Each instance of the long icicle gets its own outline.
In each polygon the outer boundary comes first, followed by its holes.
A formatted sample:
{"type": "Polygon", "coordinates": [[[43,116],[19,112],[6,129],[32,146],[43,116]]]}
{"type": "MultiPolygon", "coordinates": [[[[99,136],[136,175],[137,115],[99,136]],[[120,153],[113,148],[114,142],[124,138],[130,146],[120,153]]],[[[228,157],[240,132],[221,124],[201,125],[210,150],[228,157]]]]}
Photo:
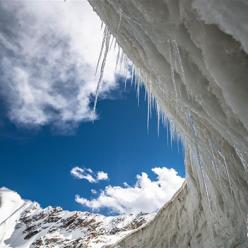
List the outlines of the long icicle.
{"type": "Polygon", "coordinates": [[[125,57],[123,50],[121,50],[121,53],[119,67],[119,72],[122,73],[123,73],[123,69],[125,65],[124,64],[124,55],[125,57]]]}
{"type": "Polygon", "coordinates": [[[235,151],[242,164],[244,169],[245,169],[246,172],[248,172],[248,165],[246,159],[245,160],[244,156],[240,150],[236,147],[234,147],[235,149],[235,151]]]}
{"type": "Polygon", "coordinates": [[[100,61],[102,57],[103,51],[105,44],[107,36],[107,29],[106,25],[104,30],[103,37],[103,38],[100,51],[98,59],[96,68],[95,73],[96,75],[98,70],[98,69],[100,62],[100,61]]]}
{"type": "Polygon", "coordinates": [[[126,92],[126,89],[128,77],[129,70],[128,69],[128,65],[126,64],[125,72],[125,76],[124,89],[126,92]]]}
{"type": "Polygon", "coordinates": [[[110,34],[108,30],[106,32],[106,37],[105,48],[104,55],[101,67],[99,79],[97,85],[95,96],[94,105],[93,110],[95,114],[97,102],[98,100],[99,92],[101,85],[103,77],[105,67],[106,63],[106,61],[109,49],[110,38],[110,34]]]}
{"type": "Polygon", "coordinates": [[[217,161],[215,154],[214,155],[213,142],[211,137],[210,135],[209,144],[212,157],[211,161],[214,168],[216,177],[219,179],[219,180],[221,184],[221,180],[220,175],[218,171],[218,169],[214,161],[217,161]]]}
{"type": "Polygon", "coordinates": [[[111,35],[110,48],[111,49],[112,49],[114,41],[116,41],[115,37],[112,35],[111,35]]]}
{"type": "Polygon", "coordinates": [[[148,84],[147,95],[147,131],[149,134],[149,129],[150,115],[151,101],[150,82],[151,84],[150,80],[148,84]]]}
{"type": "Polygon", "coordinates": [[[157,117],[157,132],[159,138],[160,130],[160,108],[158,102],[156,102],[157,117]]]}
{"type": "Polygon", "coordinates": [[[175,62],[175,59],[173,59],[173,43],[172,45],[170,40],[168,40],[169,48],[169,55],[170,63],[171,77],[172,81],[175,94],[176,110],[177,112],[177,101],[178,97],[176,85],[175,76],[175,70],[174,66],[175,62]]]}
{"type": "Polygon", "coordinates": [[[118,35],[121,23],[122,19],[122,10],[120,10],[119,16],[119,20],[116,32],[117,36],[118,35]]]}
{"type": "Polygon", "coordinates": [[[132,65],[131,72],[131,87],[133,85],[134,75],[135,68],[133,63],[132,65]]]}
{"type": "Polygon", "coordinates": [[[117,72],[118,64],[119,64],[120,54],[120,48],[118,45],[118,51],[116,60],[115,69],[115,74],[117,72]]]}
{"type": "Polygon", "coordinates": [[[209,206],[210,211],[212,212],[211,209],[210,198],[206,182],[204,176],[202,162],[201,162],[199,150],[196,137],[197,137],[196,135],[196,131],[193,119],[192,118],[190,111],[189,113],[189,120],[192,126],[192,128],[194,140],[196,152],[196,155],[200,169],[201,174],[202,178],[206,193],[209,206]]]}
{"type": "Polygon", "coordinates": [[[147,92],[147,132],[149,132],[149,126],[150,112],[150,107],[149,103],[150,99],[150,94],[151,93],[147,92]]]}
{"type": "Polygon", "coordinates": [[[104,26],[104,22],[102,20],[101,23],[101,31],[103,27],[104,26]]]}
{"type": "MultiPolygon", "coordinates": [[[[179,48],[177,43],[175,39],[174,41],[174,45],[178,59],[179,63],[179,66],[182,74],[181,77],[182,75],[182,80],[186,86],[186,81],[184,69],[182,62],[182,60],[179,48]]],[[[180,90],[179,93],[181,94],[180,90]]]]}
{"type": "Polygon", "coordinates": [[[231,181],[229,171],[227,165],[226,160],[224,156],[221,152],[221,151],[218,150],[218,154],[219,154],[223,161],[223,162],[226,172],[229,184],[230,190],[234,197],[231,181]]]}

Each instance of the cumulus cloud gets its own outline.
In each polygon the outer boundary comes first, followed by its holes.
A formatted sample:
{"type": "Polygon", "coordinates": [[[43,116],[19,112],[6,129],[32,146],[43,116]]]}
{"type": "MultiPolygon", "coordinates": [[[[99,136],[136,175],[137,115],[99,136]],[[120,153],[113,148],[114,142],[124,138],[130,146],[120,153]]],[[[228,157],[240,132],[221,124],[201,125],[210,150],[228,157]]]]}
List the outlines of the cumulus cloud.
{"type": "Polygon", "coordinates": [[[102,171],[99,171],[97,174],[97,180],[107,180],[108,178],[108,174],[102,171]]]}
{"type": "Polygon", "coordinates": [[[97,171],[99,172],[94,173],[92,169],[88,168],[83,168],[76,166],[77,167],[73,167],[70,172],[72,176],[76,177],[75,178],[83,180],[83,179],[88,181],[90,183],[96,183],[100,181],[108,180],[108,175],[107,173],[102,171],[97,171]]]}
{"type": "Polygon", "coordinates": [[[148,175],[144,172],[136,176],[137,180],[134,186],[131,186],[126,183],[122,186],[113,186],[109,185],[102,191],[98,197],[93,199],[89,200],[78,195],[75,196],[75,201],[80,204],[93,210],[98,210],[102,208],[106,208],[113,212],[118,213],[137,213],[141,211],[146,212],[152,212],[156,211],[161,208],[164,204],[170,200],[173,195],[181,186],[184,181],[184,178],[180,177],[177,172],[173,168],[169,169],[165,167],[156,167],[151,170],[156,176],[156,180],[151,180],[148,175]]]}
{"type": "MultiPolygon", "coordinates": [[[[66,1],[62,0],[52,1],[34,1],[25,0],[21,1],[0,1],[0,85],[0,94],[8,107],[8,116],[16,124],[40,126],[50,124],[63,126],[75,124],[84,121],[92,120],[97,118],[90,106],[94,96],[99,75],[95,75],[95,69],[101,45],[102,35],[100,20],[90,7],[87,1],[66,1]]],[[[116,54],[112,51],[109,55],[104,75],[104,83],[101,89],[101,94],[105,95],[116,86],[114,71],[116,54]]]]}

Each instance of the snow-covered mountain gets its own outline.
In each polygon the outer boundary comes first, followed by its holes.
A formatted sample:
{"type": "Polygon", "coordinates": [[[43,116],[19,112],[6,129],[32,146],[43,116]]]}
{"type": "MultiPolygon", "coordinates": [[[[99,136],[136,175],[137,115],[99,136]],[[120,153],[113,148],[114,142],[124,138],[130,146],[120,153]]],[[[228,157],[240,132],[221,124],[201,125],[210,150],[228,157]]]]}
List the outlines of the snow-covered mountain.
{"type": "Polygon", "coordinates": [[[90,247],[99,248],[111,244],[117,241],[134,230],[142,226],[154,216],[154,214],[144,214],[142,213],[134,215],[106,216],[87,212],[73,211],[66,211],[59,207],[53,207],[41,208],[39,204],[31,201],[23,200],[17,193],[5,188],[0,188],[0,247],[3,248],[11,247],[16,248],[36,248],[40,247],[49,248],[82,248],[90,247]]]}

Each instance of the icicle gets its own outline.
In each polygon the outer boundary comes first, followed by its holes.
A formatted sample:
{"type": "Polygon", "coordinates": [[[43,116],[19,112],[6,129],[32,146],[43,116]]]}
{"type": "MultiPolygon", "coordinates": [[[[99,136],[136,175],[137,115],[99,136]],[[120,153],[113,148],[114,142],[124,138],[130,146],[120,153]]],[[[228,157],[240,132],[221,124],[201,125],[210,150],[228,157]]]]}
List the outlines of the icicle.
{"type": "Polygon", "coordinates": [[[213,147],[213,143],[211,137],[210,135],[209,143],[208,141],[211,153],[213,159],[211,159],[211,162],[213,166],[215,173],[215,174],[218,178],[218,174],[216,164],[215,165],[214,161],[217,161],[215,157],[213,147]]]}
{"type": "Polygon", "coordinates": [[[166,129],[167,135],[167,148],[169,145],[169,122],[167,121],[166,129]]]}
{"type": "Polygon", "coordinates": [[[217,169],[217,167],[213,159],[211,159],[211,163],[214,169],[216,177],[220,180],[221,179],[217,169]]]}
{"type": "Polygon", "coordinates": [[[180,145],[180,140],[177,134],[177,140],[176,138],[177,142],[177,149],[179,155],[180,150],[179,143],[180,145]]]}
{"type": "Polygon", "coordinates": [[[148,91],[147,95],[148,93],[147,98],[147,132],[149,132],[149,126],[150,112],[150,103],[149,105],[150,98],[150,94],[148,91]]]}
{"type": "Polygon", "coordinates": [[[172,135],[172,124],[173,126],[172,121],[170,121],[169,131],[170,137],[170,146],[172,151],[173,138],[172,135]]]}
{"type": "Polygon", "coordinates": [[[175,95],[176,100],[175,98],[176,104],[177,104],[178,95],[177,92],[175,77],[175,75],[174,70],[175,72],[174,65],[173,55],[172,51],[173,53],[173,48],[170,40],[168,40],[169,48],[169,56],[170,62],[171,76],[174,89],[175,95]]]}
{"type": "Polygon", "coordinates": [[[199,166],[202,179],[203,183],[206,193],[209,207],[209,208],[212,213],[211,209],[210,198],[207,185],[206,182],[205,176],[204,175],[203,168],[200,156],[199,151],[198,145],[195,146],[196,150],[196,158],[198,162],[199,166]]]}
{"type": "Polygon", "coordinates": [[[234,190],[233,192],[231,181],[230,176],[228,169],[228,168],[225,157],[221,152],[222,151],[218,151],[218,153],[222,159],[224,163],[223,163],[225,168],[228,180],[231,193],[233,194],[234,190]]]}
{"type": "Polygon", "coordinates": [[[116,39],[112,34],[111,36],[111,40],[110,44],[109,49],[112,49],[114,43],[114,41],[116,45],[116,39]]]}
{"type": "Polygon", "coordinates": [[[207,186],[204,175],[203,168],[200,156],[200,154],[197,141],[196,136],[197,138],[196,131],[193,119],[192,118],[190,111],[188,116],[189,118],[189,122],[191,123],[193,134],[195,146],[197,160],[199,165],[202,179],[203,180],[203,184],[205,188],[206,193],[209,206],[210,212],[211,210],[210,198],[207,186]]]}
{"type": "Polygon", "coordinates": [[[115,73],[116,73],[119,61],[120,55],[120,48],[118,45],[118,51],[116,60],[115,69],[115,73]]]}
{"type": "Polygon", "coordinates": [[[141,70],[139,70],[139,77],[138,84],[141,86],[143,83],[142,78],[141,74],[142,76],[141,70]]]}
{"type": "Polygon", "coordinates": [[[97,74],[98,69],[100,62],[103,52],[104,46],[106,41],[107,35],[107,28],[105,27],[104,31],[103,38],[100,51],[97,63],[95,74],[97,74]]]}
{"type": "Polygon", "coordinates": [[[119,67],[119,72],[122,73],[124,69],[124,55],[125,57],[123,50],[121,50],[121,53],[119,67]]]}
{"type": "Polygon", "coordinates": [[[137,86],[138,82],[139,75],[137,67],[135,71],[135,76],[134,85],[137,86]]]}
{"type": "Polygon", "coordinates": [[[132,64],[131,77],[131,87],[133,85],[134,75],[135,67],[134,69],[134,64],[132,64]]]}
{"type": "MultiPolygon", "coordinates": [[[[171,46],[172,60],[174,71],[174,78],[175,76],[175,72],[178,72],[179,71],[178,66],[177,59],[178,61],[177,57],[178,58],[176,49],[174,40],[171,40],[171,46]]],[[[177,91],[177,89],[175,86],[175,90],[177,91]]]]}
{"type": "Polygon", "coordinates": [[[151,76],[148,84],[148,100],[147,98],[148,103],[148,107],[147,122],[147,129],[149,133],[149,124],[151,116],[152,110],[152,97],[151,86],[152,82],[151,81],[151,76]]]}
{"type": "Polygon", "coordinates": [[[149,123],[150,119],[151,105],[151,83],[152,82],[148,81],[147,96],[147,130],[149,133],[149,123]]]}
{"type": "Polygon", "coordinates": [[[211,163],[214,169],[216,177],[217,177],[220,183],[220,190],[222,193],[222,183],[220,175],[218,168],[218,167],[215,162],[216,161],[218,161],[214,153],[213,144],[214,144],[210,135],[209,144],[210,148],[212,157],[213,158],[209,160],[211,160],[211,163]]]}
{"type": "Polygon", "coordinates": [[[148,96],[147,90],[145,90],[144,99],[145,102],[147,100],[147,96],[148,96]]]}
{"type": "MultiPolygon", "coordinates": [[[[150,119],[152,119],[152,110],[154,106],[154,98],[150,89],[151,94],[150,105],[150,119]]],[[[151,84],[150,85],[151,87],[151,84]]]]}
{"type": "Polygon", "coordinates": [[[115,50],[118,45],[116,37],[115,39],[114,50],[115,50]]]}
{"type": "Polygon", "coordinates": [[[115,41],[116,43],[116,40],[114,36],[112,34],[111,37],[110,48],[111,50],[114,42],[115,41]]]}
{"type": "Polygon", "coordinates": [[[105,66],[108,53],[109,49],[110,35],[110,34],[107,29],[106,34],[106,36],[105,49],[102,63],[100,73],[99,79],[97,85],[95,96],[95,98],[93,110],[94,112],[96,111],[96,107],[99,94],[100,87],[102,82],[105,66]]]}
{"type": "Polygon", "coordinates": [[[160,130],[160,108],[158,102],[156,102],[157,117],[157,132],[159,138],[160,130]]]}
{"type": "MultiPolygon", "coordinates": [[[[138,102],[138,106],[139,106],[139,102],[140,92],[140,85],[139,80],[136,84],[136,94],[138,102]]],[[[138,78],[139,78],[139,77],[138,76],[138,78]]]]}
{"type": "Polygon", "coordinates": [[[235,147],[236,154],[237,154],[246,172],[248,172],[248,166],[246,160],[243,155],[242,152],[239,151],[237,147],[235,147]]]}
{"type": "MultiPolygon", "coordinates": [[[[178,45],[175,39],[174,41],[174,45],[176,52],[180,68],[182,76],[182,80],[186,86],[186,81],[184,69],[182,62],[182,61],[179,48],[178,49],[178,45]]],[[[181,92],[180,93],[181,95],[181,92]]]]}
{"type": "Polygon", "coordinates": [[[121,23],[122,19],[122,10],[120,10],[119,16],[119,20],[116,32],[117,36],[118,35],[121,23]]]}
{"type": "Polygon", "coordinates": [[[104,22],[102,20],[101,23],[101,31],[103,27],[104,26],[104,22]]]}
{"type": "Polygon", "coordinates": [[[128,78],[128,68],[126,68],[125,77],[124,90],[126,91],[127,82],[128,78]]]}
{"type": "Polygon", "coordinates": [[[217,160],[214,154],[213,143],[212,138],[211,140],[211,136],[209,140],[211,141],[209,143],[210,149],[212,156],[213,159],[211,159],[211,162],[213,166],[215,173],[215,174],[220,181],[221,182],[220,174],[219,173],[216,165],[214,161],[218,161],[217,160]]]}

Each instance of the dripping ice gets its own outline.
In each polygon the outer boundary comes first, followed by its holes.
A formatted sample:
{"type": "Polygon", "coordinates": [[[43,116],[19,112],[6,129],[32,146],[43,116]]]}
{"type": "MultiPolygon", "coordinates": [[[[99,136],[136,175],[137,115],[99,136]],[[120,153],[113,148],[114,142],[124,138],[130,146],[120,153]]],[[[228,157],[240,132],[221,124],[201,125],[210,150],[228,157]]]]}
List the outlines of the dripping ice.
{"type": "MultiPolygon", "coordinates": [[[[126,89],[127,82],[130,81],[132,87],[133,84],[136,88],[137,104],[139,105],[140,92],[140,88],[143,84],[146,89],[147,113],[147,130],[149,133],[149,124],[152,117],[152,113],[153,107],[157,114],[157,132],[159,137],[160,129],[160,120],[162,125],[166,127],[167,139],[167,145],[170,139],[171,149],[172,147],[173,140],[176,140],[179,150],[179,142],[181,139],[172,120],[168,121],[168,119],[164,113],[160,110],[158,102],[156,102],[155,98],[152,94],[152,90],[151,88],[153,83],[152,80],[151,75],[147,75],[138,68],[135,68],[134,64],[130,62],[130,61],[126,55],[122,50],[119,45],[117,40],[110,32],[105,25],[103,34],[103,38],[99,55],[96,67],[96,74],[100,68],[99,77],[98,79],[94,102],[93,111],[95,114],[100,91],[103,81],[103,76],[108,54],[111,49],[117,49],[117,53],[115,67],[115,73],[120,73],[118,74],[124,75],[124,88],[126,89]],[[143,82],[143,78],[146,83],[145,85],[143,82]]],[[[171,80],[172,80],[176,98],[175,100],[176,105],[179,100],[181,93],[176,84],[175,73],[178,72],[182,78],[183,81],[186,82],[183,66],[179,49],[176,40],[168,40],[169,52],[170,56],[171,72],[171,80]]],[[[124,14],[120,11],[120,15],[116,30],[117,34],[120,30],[121,22],[124,14]]]]}

